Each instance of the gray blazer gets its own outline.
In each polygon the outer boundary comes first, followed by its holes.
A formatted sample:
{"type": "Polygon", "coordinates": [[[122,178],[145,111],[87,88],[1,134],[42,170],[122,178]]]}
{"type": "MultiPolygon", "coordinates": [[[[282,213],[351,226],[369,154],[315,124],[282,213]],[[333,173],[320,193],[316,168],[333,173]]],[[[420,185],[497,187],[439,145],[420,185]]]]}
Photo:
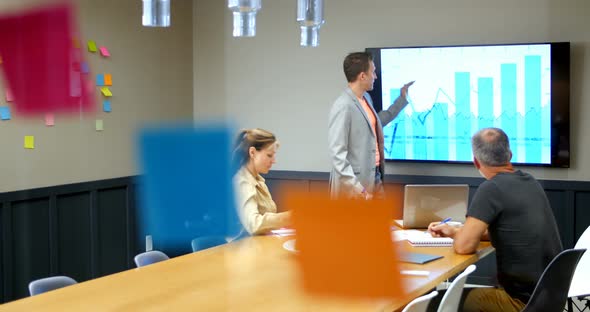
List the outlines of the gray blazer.
{"type": "MultiPolygon", "coordinates": [[[[330,190],[332,196],[354,197],[365,189],[370,193],[381,190],[375,190],[375,154],[377,149],[375,135],[372,130],[367,114],[351,89],[347,88],[335,101],[329,114],[329,150],[332,163],[332,169],[330,175],[330,190]]],[[[407,104],[407,100],[400,96],[388,109],[379,112],[376,127],[377,137],[381,159],[379,169],[383,180],[384,174],[384,160],[382,127],[392,121],[407,104]]],[[[375,114],[371,97],[366,92],[364,96],[375,114]]]]}

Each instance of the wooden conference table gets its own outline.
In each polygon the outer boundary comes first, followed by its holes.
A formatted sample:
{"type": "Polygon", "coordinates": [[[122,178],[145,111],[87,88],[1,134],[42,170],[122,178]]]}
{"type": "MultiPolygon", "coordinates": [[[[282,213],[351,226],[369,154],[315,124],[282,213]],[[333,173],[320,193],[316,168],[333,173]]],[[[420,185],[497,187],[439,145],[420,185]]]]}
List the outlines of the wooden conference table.
{"type": "Polygon", "coordinates": [[[294,237],[257,236],[151,265],[99,278],[50,292],[0,305],[0,311],[194,311],[397,311],[413,298],[425,294],[445,280],[459,273],[469,265],[492,252],[494,248],[487,242],[481,243],[476,254],[468,255],[458,255],[449,247],[412,247],[406,242],[397,242],[405,249],[423,253],[442,255],[445,257],[424,265],[403,263],[401,268],[411,270],[429,270],[430,276],[404,276],[410,295],[406,300],[383,299],[379,300],[352,301],[348,299],[320,298],[308,296],[299,288],[295,254],[282,248],[282,243],[294,237]]]}

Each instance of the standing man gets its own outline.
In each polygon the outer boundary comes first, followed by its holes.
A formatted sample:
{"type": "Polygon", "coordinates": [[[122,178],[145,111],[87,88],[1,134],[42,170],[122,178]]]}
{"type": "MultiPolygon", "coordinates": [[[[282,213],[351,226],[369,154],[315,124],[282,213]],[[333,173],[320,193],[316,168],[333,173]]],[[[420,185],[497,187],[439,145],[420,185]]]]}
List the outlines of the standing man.
{"type": "Polygon", "coordinates": [[[372,90],[374,81],[377,77],[375,71],[375,66],[371,55],[366,52],[355,52],[348,55],[344,60],[343,65],[344,73],[348,82],[348,88],[337,98],[332,107],[329,118],[329,145],[332,167],[330,178],[330,188],[332,197],[357,198],[369,199],[375,194],[383,193],[382,184],[384,173],[384,140],[382,127],[392,121],[407,104],[407,92],[413,82],[408,83],[401,88],[400,95],[389,108],[378,113],[374,110],[372,101],[367,91],[372,90]]]}
{"type": "MultiPolygon", "coordinates": [[[[528,301],[541,275],[546,267],[563,248],[554,216],[544,190],[536,179],[528,174],[513,168],[510,162],[512,155],[506,133],[499,128],[486,128],[477,132],[472,138],[472,146],[475,166],[486,180],[478,188],[467,211],[467,217],[463,227],[457,228],[436,222],[429,225],[429,231],[435,236],[453,237],[455,253],[464,254],[474,253],[481,240],[490,240],[496,251],[496,257],[499,287],[495,288],[466,288],[462,295],[463,311],[521,311],[528,301]]],[[[432,300],[429,310],[434,310],[436,299],[432,300]]]]}

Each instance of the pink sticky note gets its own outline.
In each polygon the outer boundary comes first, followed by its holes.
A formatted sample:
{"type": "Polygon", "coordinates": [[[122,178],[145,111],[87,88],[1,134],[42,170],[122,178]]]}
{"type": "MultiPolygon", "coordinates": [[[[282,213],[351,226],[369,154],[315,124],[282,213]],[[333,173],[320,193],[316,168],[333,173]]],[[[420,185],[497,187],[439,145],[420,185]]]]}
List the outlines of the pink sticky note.
{"type": "Polygon", "coordinates": [[[8,102],[12,102],[14,99],[12,92],[9,87],[5,89],[5,93],[6,101],[8,102]]]}
{"type": "Polygon", "coordinates": [[[54,115],[50,113],[47,113],[45,116],[45,122],[46,126],[54,126],[54,115]]]}
{"type": "Polygon", "coordinates": [[[75,11],[71,1],[58,1],[60,2],[35,7],[22,12],[0,15],[0,54],[3,58],[11,60],[0,67],[4,71],[6,84],[14,96],[14,108],[20,115],[42,115],[47,112],[72,112],[89,111],[94,109],[94,96],[85,89],[81,92],[71,89],[83,84],[82,80],[89,78],[84,75],[71,75],[73,62],[83,62],[81,49],[75,49],[72,39],[77,32],[74,16],[75,11]],[[80,81],[72,83],[76,79],[80,81]]]}
{"type": "Polygon", "coordinates": [[[102,56],[107,57],[111,56],[110,55],[110,54],[107,48],[103,46],[100,47],[100,52],[102,56]]]}

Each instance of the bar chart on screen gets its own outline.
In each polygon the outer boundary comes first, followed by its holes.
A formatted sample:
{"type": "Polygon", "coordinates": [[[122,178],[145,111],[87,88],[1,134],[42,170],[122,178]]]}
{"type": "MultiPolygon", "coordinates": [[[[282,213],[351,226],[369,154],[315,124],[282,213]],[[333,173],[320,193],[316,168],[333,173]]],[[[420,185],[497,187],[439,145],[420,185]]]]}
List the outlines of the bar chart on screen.
{"type": "Polygon", "coordinates": [[[408,97],[409,104],[384,130],[386,159],[394,159],[472,161],[470,138],[479,129],[489,127],[500,127],[508,134],[516,163],[549,163],[551,155],[550,103],[551,65],[549,45],[515,45],[504,46],[441,47],[436,49],[414,48],[382,51],[381,57],[383,94],[383,109],[387,108],[400,94],[399,87],[406,81],[416,80],[408,97]]]}

